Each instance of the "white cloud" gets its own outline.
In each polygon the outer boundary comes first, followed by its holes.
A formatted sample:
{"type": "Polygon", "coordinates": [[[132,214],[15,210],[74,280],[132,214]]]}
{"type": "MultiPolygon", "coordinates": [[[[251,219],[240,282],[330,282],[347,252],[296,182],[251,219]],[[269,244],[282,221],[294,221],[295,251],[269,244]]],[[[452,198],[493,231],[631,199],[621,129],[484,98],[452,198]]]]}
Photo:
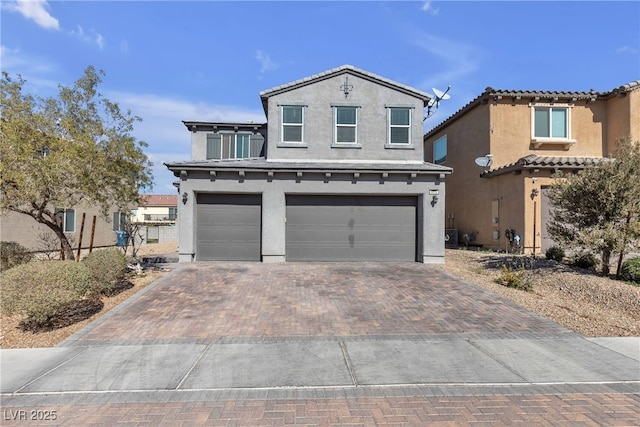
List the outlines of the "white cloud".
{"type": "Polygon", "coordinates": [[[7,10],[17,12],[21,14],[26,18],[33,21],[42,28],[47,29],[60,30],[58,19],[54,18],[47,10],[48,6],[48,2],[44,0],[16,0],[16,1],[3,4],[2,7],[7,10]]]}
{"type": "Polygon", "coordinates": [[[436,59],[429,61],[434,64],[445,64],[445,69],[439,72],[435,72],[431,71],[429,76],[419,87],[429,87],[438,86],[442,89],[456,80],[459,80],[471,74],[477,70],[477,61],[478,49],[468,45],[419,31],[414,32],[412,42],[421,49],[436,57],[436,59]]]}
{"type": "Polygon", "coordinates": [[[624,46],[617,49],[616,48],[616,53],[620,54],[624,54],[637,55],[638,53],[638,49],[630,46],[624,46]]]}
{"type": "Polygon", "coordinates": [[[280,66],[272,61],[269,55],[261,50],[257,50],[255,57],[260,63],[261,68],[260,69],[260,75],[263,75],[265,72],[275,70],[280,66]]]}
{"type": "Polygon", "coordinates": [[[89,33],[85,33],[84,29],[79,24],[76,30],[72,30],[68,33],[86,43],[94,43],[102,50],[105,44],[105,38],[99,33],[98,33],[93,29],[90,30],[89,33]]]}
{"type": "Polygon", "coordinates": [[[439,8],[435,8],[432,3],[432,1],[426,1],[422,6],[421,10],[429,13],[435,16],[439,14],[439,8]]]}

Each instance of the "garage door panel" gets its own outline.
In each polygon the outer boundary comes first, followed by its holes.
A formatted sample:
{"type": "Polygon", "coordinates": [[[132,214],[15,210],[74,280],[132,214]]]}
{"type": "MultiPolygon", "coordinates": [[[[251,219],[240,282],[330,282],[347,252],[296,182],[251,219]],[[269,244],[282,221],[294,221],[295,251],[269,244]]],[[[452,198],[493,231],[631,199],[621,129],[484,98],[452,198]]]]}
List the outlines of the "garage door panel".
{"type": "Polygon", "coordinates": [[[197,260],[240,260],[259,261],[261,244],[261,210],[260,203],[261,199],[259,195],[227,195],[203,194],[198,196],[197,221],[197,260]]]}
{"type": "Polygon", "coordinates": [[[287,261],[358,261],[362,260],[381,261],[415,261],[416,245],[416,198],[406,197],[313,196],[289,196],[287,200],[286,249],[287,261]]]}

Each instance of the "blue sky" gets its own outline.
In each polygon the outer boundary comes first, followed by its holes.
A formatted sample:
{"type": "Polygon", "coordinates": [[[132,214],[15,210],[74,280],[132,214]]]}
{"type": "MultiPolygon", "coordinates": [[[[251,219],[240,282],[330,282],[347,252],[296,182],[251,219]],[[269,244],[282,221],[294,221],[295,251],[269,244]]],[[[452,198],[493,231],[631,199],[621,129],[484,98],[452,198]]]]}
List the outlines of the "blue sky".
{"type": "Polygon", "coordinates": [[[103,95],[143,118],[133,135],[149,144],[147,154],[154,163],[155,186],[152,193],[173,193],[173,176],[161,163],[190,159],[190,135],[181,120],[222,121],[265,121],[258,92],[345,64],[352,65],[424,91],[451,86],[450,99],[442,103],[437,113],[425,122],[425,130],[432,128],[490,87],[502,89],[582,91],[607,91],[640,78],[640,2],[586,1],[553,2],[461,1],[320,1],[234,1],[18,1],[1,0],[1,68],[12,75],[19,74],[28,81],[27,91],[42,96],[55,95],[58,84],[72,84],[90,64],[107,72],[100,89],[103,95]]]}

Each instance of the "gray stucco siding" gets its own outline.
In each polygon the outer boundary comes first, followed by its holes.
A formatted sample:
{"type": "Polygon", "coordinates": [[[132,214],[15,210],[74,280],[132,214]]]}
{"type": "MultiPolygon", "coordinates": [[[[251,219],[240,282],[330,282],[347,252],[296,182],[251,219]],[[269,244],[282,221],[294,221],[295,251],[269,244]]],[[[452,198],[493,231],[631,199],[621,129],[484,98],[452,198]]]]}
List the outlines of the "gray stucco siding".
{"type": "Polygon", "coordinates": [[[260,194],[262,199],[261,234],[261,257],[263,262],[284,262],[286,253],[286,196],[291,195],[348,195],[377,196],[407,196],[415,198],[417,204],[416,239],[418,261],[423,262],[440,263],[444,262],[444,211],[438,203],[432,204],[432,192],[437,192],[441,204],[444,200],[444,182],[440,180],[438,174],[418,173],[412,178],[410,173],[394,173],[391,169],[384,178],[385,172],[363,172],[355,179],[353,172],[332,172],[328,177],[326,173],[305,171],[299,177],[297,172],[277,172],[269,176],[267,172],[246,171],[243,176],[237,171],[218,170],[214,177],[207,171],[190,171],[180,180],[180,193],[188,193],[187,204],[179,203],[180,231],[179,246],[180,262],[198,260],[197,245],[197,227],[195,221],[198,205],[195,200],[198,194],[214,193],[225,194],[260,194]]]}
{"type": "Polygon", "coordinates": [[[289,159],[313,160],[318,159],[339,160],[360,159],[395,160],[402,161],[410,160],[423,161],[422,127],[423,113],[423,100],[397,90],[349,74],[349,84],[354,86],[347,97],[340,88],[345,82],[346,74],[337,76],[270,97],[268,101],[268,131],[269,139],[267,157],[272,160],[289,159]],[[357,131],[358,135],[358,149],[334,145],[335,118],[333,109],[337,106],[353,106],[358,107],[357,131]],[[388,109],[391,105],[411,108],[411,144],[405,147],[388,147],[388,109]],[[304,143],[297,146],[291,143],[283,144],[281,133],[281,109],[282,105],[304,105],[304,143]]]}

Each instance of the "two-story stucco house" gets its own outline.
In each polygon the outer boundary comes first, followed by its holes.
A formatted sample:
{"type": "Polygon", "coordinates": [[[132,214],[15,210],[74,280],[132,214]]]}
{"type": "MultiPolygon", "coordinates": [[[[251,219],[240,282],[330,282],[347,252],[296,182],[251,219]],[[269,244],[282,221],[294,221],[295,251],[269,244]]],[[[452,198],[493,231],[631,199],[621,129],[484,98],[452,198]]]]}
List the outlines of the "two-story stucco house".
{"type": "Polygon", "coordinates": [[[205,260],[250,260],[268,262],[301,261],[414,261],[430,263],[444,263],[444,214],[445,178],[452,170],[447,167],[424,162],[422,131],[425,106],[431,98],[429,94],[351,66],[346,65],[261,92],[260,96],[267,119],[265,124],[241,123],[183,122],[192,135],[192,161],[165,164],[179,179],[179,258],[181,262],[205,260]]]}
{"type": "Polygon", "coordinates": [[[474,244],[493,249],[512,249],[507,234],[516,234],[521,237],[521,247],[527,253],[544,251],[554,244],[546,231],[551,209],[546,193],[556,171],[576,171],[606,156],[614,154],[616,141],[630,135],[634,141],[640,138],[640,80],[606,92],[570,92],[503,90],[488,88],[464,107],[425,135],[425,160],[452,167],[455,172],[447,180],[446,217],[448,233],[460,242],[474,244]],[[489,154],[493,163],[485,168],[476,165],[475,160],[480,157],[479,164],[489,154]]]}

